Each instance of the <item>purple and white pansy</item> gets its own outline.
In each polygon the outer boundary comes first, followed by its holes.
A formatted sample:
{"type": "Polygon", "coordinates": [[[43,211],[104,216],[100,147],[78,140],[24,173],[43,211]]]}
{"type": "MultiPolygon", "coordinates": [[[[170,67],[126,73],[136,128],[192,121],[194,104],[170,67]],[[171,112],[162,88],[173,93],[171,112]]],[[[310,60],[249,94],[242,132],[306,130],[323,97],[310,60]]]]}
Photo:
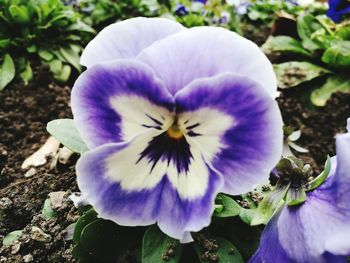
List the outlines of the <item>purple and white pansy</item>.
{"type": "MultiPolygon", "coordinates": [[[[315,262],[319,263],[326,262],[348,262],[347,257],[350,253],[350,163],[349,159],[350,155],[350,133],[347,134],[338,135],[336,139],[336,145],[337,155],[331,159],[332,167],[330,172],[327,178],[321,186],[312,191],[308,192],[306,201],[302,204],[295,206],[285,206],[274,215],[265,228],[261,238],[260,245],[257,251],[249,263],[276,262],[298,262],[302,263],[315,262]]],[[[349,118],[347,130],[350,132],[350,120],[349,118]]]]}
{"type": "Polygon", "coordinates": [[[191,240],[190,232],[200,230],[210,224],[216,195],[220,192],[236,195],[250,191],[257,185],[268,181],[269,173],[280,158],[282,150],[282,119],[274,97],[276,90],[276,79],[271,64],[256,45],[234,33],[221,28],[201,27],[188,29],[173,21],[160,18],[134,18],[108,26],[86,47],[80,62],[88,68],[77,80],[72,91],[72,108],[76,126],[90,150],[79,159],[77,166],[78,185],[81,191],[102,218],[110,219],[118,224],[130,226],[158,224],[162,231],[172,237],[187,242],[191,240]]]}

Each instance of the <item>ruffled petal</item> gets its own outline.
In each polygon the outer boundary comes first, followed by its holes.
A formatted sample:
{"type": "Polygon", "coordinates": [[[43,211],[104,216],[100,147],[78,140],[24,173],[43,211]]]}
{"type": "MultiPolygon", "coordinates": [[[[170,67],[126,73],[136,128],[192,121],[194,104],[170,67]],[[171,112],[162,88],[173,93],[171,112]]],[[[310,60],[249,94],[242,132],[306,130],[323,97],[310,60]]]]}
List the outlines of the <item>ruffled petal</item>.
{"type": "Polygon", "coordinates": [[[277,103],[264,91],[259,84],[244,76],[229,73],[225,73],[211,78],[199,79],[191,83],[186,87],[178,92],[175,97],[177,111],[179,115],[179,121],[186,131],[188,139],[191,143],[197,144],[206,160],[224,176],[225,184],[222,191],[234,195],[240,194],[250,191],[257,185],[268,181],[269,174],[280,158],[282,153],[283,135],[282,129],[283,123],[277,103]]]}
{"type": "Polygon", "coordinates": [[[174,100],[170,93],[164,88],[162,83],[158,80],[147,66],[139,62],[130,60],[119,60],[119,61],[101,64],[94,66],[83,73],[76,82],[73,88],[71,97],[72,103],[72,107],[75,123],[83,139],[90,149],[101,145],[105,143],[127,141],[148,129],[161,129],[165,126],[168,126],[171,121],[170,114],[173,110],[174,104],[174,100]]]}
{"type": "Polygon", "coordinates": [[[112,24],[101,31],[86,47],[81,57],[80,63],[85,66],[88,67],[104,62],[124,58],[135,58],[139,53],[141,51],[156,41],[164,38],[170,35],[186,29],[180,24],[171,20],[163,18],[149,18],[139,17],[137,18],[133,18],[112,24]]]}
{"type": "Polygon", "coordinates": [[[165,39],[156,42],[141,52],[137,59],[145,62],[153,68],[158,77],[162,79],[169,90],[174,94],[193,80],[198,78],[209,77],[225,72],[232,72],[247,76],[257,82],[274,98],[277,88],[277,84],[275,74],[272,65],[257,45],[233,32],[222,28],[208,27],[195,27],[173,35],[165,39]]]}
{"type": "Polygon", "coordinates": [[[88,152],[79,159],[77,166],[78,185],[82,193],[102,218],[110,219],[118,224],[127,226],[148,225],[157,222],[162,231],[172,237],[185,241],[190,241],[190,232],[197,231],[209,225],[214,208],[214,200],[222,184],[222,178],[207,165],[202,158],[198,149],[191,147],[191,161],[186,173],[177,171],[174,161],[161,158],[154,162],[153,155],[147,155],[143,157],[144,150],[148,147],[153,139],[160,135],[159,131],[150,130],[144,133],[128,143],[119,143],[106,144],[88,152]]]}

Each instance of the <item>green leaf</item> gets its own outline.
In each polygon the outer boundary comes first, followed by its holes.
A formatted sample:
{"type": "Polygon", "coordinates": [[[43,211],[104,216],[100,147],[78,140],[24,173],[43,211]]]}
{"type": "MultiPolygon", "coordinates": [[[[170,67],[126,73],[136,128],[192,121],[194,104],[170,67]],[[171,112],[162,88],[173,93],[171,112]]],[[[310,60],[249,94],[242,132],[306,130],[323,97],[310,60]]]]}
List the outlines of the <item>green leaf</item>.
{"type": "Polygon", "coordinates": [[[213,239],[218,246],[218,250],[210,251],[208,256],[208,260],[205,255],[206,249],[201,246],[196,242],[194,246],[198,256],[200,263],[214,262],[236,263],[244,263],[242,256],[236,247],[229,241],[223,238],[215,237],[213,237],[213,239]],[[212,260],[213,257],[217,259],[216,261],[212,260]]]}
{"type": "Polygon", "coordinates": [[[43,206],[42,214],[43,214],[45,218],[50,219],[50,218],[54,218],[58,215],[57,214],[52,208],[50,198],[47,198],[44,203],[44,208],[43,206]]]}
{"type": "Polygon", "coordinates": [[[28,23],[30,20],[30,16],[28,11],[26,7],[27,6],[23,6],[11,5],[9,8],[9,12],[11,16],[14,21],[14,22],[21,23],[28,23]]]}
{"type": "Polygon", "coordinates": [[[224,194],[219,194],[216,199],[215,202],[217,209],[215,210],[213,215],[217,217],[231,217],[236,216],[240,214],[241,207],[240,206],[236,201],[224,194]]]}
{"type": "Polygon", "coordinates": [[[144,235],[142,247],[142,263],[164,263],[163,257],[166,256],[169,258],[165,261],[171,263],[179,262],[183,247],[179,242],[179,241],[169,237],[162,232],[155,224],[147,229],[144,235]]]}
{"type": "Polygon", "coordinates": [[[15,76],[15,66],[11,56],[8,54],[6,54],[0,67],[0,91],[4,89],[13,79],[15,76]]]}
{"type": "Polygon", "coordinates": [[[70,48],[60,48],[59,51],[63,58],[75,68],[80,72],[81,70],[81,65],[79,64],[80,58],[80,54],[75,52],[70,48]]]}
{"type": "Polygon", "coordinates": [[[269,220],[275,211],[280,205],[283,201],[284,196],[285,197],[290,186],[290,183],[286,184],[288,185],[278,182],[274,190],[265,196],[264,198],[259,205],[256,211],[256,213],[251,223],[251,225],[253,225],[266,224],[269,220]]]}
{"type": "Polygon", "coordinates": [[[23,232],[23,230],[16,230],[14,231],[13,231],[6,235],[3,240],[3,245],[5,246],[9,246],[11,245],[22,236],[23,232]]]}
{"type": "Polygon", "coordinates": [[[335,35],[338,38],[342,40],[350,40],[350,24],[346,23],[348,24],[342,25],[336,30],[335,35]]]}
{"type": "Polygon", "coordinates": [[[274,65],[274,69],[277,76],[278,82],[278,86],[283,89],[296,86],[304,82],[309,81],[313,79],[321,76],[330,73],[330,71],[326,69],[308,62],[292,61],[274,65]]]}
{"type": "Polygon", "coordinates": [[[306,191],[310,191],[315,189],[317,188],[325,181],[329,174],[331,169],[331,160],[330,156],[327,156],[327,160],[326,161],[324,170],[314,179],[307,184],[306,191]]]}
{"type": "Polygon", "coordinates": [[[138,244],[137,235],[139,234],[137,228],[133,227],[122,227],[113,222],[109,220],[97,219],[89,224],[82,230],[80,238],[80,243],[83,249],[89,253],[92,256],[98,259],[94,262],[116,262],[116,260],[120,255],[138,244]]]}
{"type": "Polygon", "coordinates": [[[73,237],[73,242],[74,244],[78,244],[80,241],[81,234],[84,228],[89,224],[93,222],[98,219],[97,216],[97,214],[94,209],[90,209],[82,215],[78,220],[76,223],[74,230],[73,237]]]}
{"type": "Polygon", "coordinates": [[[79,19],[78,21],[77,19],[77,22],[68,27],[67,30],[75,31],[78,30],[76,31],[81,31],[89,33],[96,34],[96,31],[91,27],[85,23],[83,22],[79,19]]]}
{"type": "Polygon", "coordinates": [[[8,47],[11,43],[11,40],[9,39],[4,39],[0,40],[0,49],[4,49],[8,47]]]}
{"type": "Polygon", "coordinates": [[[38,53],[41,58],[47,61],[49,61],[53,59],[54,58],[54,54],[49,51],[44,49],[40,49],[38,53]]]}
{"type": "Polygon", "coordinates": [[[53,75],[54,79],[62,83],[66,82],[68,80],[71,73],[71,67],[68,65],[63,65],[63,67],[61,69],[58,73],[54,73],[53,75]]]}
{"type": "Polygon", "coordinates": [[[286,202],[288,206],[293,206],[298,205],[305,202],[307,198],[305,190],[302,187],[298,188],[290,187],[286,195],[286,202]]]}
{"type": "Polygon", "coordinates": [[[349,76],[343,75],[331,75],[326,81],[324,85],[323,85],[319,88],[314,90],[311,94],[311,100],[314,105],[319,106],[324,106],[327,104],[326,103],[333,93],[337,92],[350,93],[350,80],[349,76]]]}
{"type": "Polygon", "coordinates": [[[49,68],[50,66],[50,71],[54,74],[60,74],[62,70],[63,66],[62,60],[61,62],[59,59],[54,59],[49,62],[48,61],[49,68]]]}
{"type": "Polygon", "coordinates": [[[254,218],[256,214],[256,210],[258,209],[247,209],[241,208],[241,210],[239,216],[243,222],[249,225],[251,225],[254,218]]]}
{"type": "Polygon", "coordinates": [[[27,52],[32,53],[38,52],[37,51],[37,46],[33,44],[34,45],[31,45],[26,48],[27,52]]]}
{"type": "Polygon", "coordinates": [[[33,74],[32,69],[30,65],[30,63],[28,60],[25,65],[25,66],[24,70],[20,73],[20,76],[23,81],[25,85],[28,85],[31,80],[33,79],[33,74]]]}
{"type": "Polygon", "coordinates": [[[337,67],[341,67],[350,66],[350,41],[344,41],[333,41],[332,46],[326,50],[323,54],[322,59],[323,62],[329,64],[330,66],[337,67]]]}
{"type": "Polygon", "coordinates": [[[263,51],[268,54],[275,52],[283,52],[297,54],[309,57],[311,56],[311,53],[303,47],[299,41],[291,37],[287,36],[270,36],[267,40],[262,47],[263,51]]]}
{"type": "Polygon", "coordinates": [[[312,34],[318,30],[323,28],[322,24],[312,15],[310,14],[304,14],[306,15],[302,15],[298,16],[297,21],[297,28],[298,34],[302,40],[302,46],[308,50],[313,51],[319,49],[320,49],[320,45],[315,41],[312,38],[312,34]]]}
{"type": "Polygon", "coordinates": [[[75,126],[74,121],[71,119],[58,119],[56,120],[50,121],[47,125],[47,131],[65,146],[74,152],[81,154],[89,150],[88,149],[88,148],[82,139],[78,131],[75,126]]]}

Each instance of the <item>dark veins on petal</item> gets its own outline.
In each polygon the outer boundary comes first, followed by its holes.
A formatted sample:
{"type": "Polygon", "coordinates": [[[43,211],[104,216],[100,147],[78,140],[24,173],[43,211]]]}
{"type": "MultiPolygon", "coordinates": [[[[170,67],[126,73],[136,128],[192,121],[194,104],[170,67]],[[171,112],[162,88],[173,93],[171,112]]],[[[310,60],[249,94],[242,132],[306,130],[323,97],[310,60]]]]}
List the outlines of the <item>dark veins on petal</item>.
{"type": "Polygon", "coordinates": [[[159,160],[163,161],[166,160],[169,166],[172,161],[177,169],[178,173],[182,172],[187,173],[189,169],[189,166],[193,157],[190,150],[190,147],[184,136],[180,138],[172,138],[168,136],[167,132],[165,132],[153,138],[148,144],[144,151],[140,153],[140,157],[137,162],[138,162],[144,158],[147,158],[148,162],[152,164],[151,172],[159,160]]]}

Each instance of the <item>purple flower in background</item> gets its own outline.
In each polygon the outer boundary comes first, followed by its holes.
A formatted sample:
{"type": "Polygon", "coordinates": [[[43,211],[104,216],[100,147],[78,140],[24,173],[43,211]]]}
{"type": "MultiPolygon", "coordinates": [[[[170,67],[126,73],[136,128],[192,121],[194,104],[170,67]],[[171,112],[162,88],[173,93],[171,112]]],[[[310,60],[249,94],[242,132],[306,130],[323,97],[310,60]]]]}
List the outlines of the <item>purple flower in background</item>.
{"type": "Polygon", "coordinates": [[[327,16],[331,18],[334,22],[340,22],[345,14],[349,14],[350,12],[350,1],[346,0],[328,0],[329,8],[327,12],[327,16]]]}
{"type": "MultiPolygon", "coordinates": [[[[289,207],[285,206],[274,215],[267,225],[262,235],[259,248],[256,253],[250,261],[250,263],[263,262],[298,262],[302,263],[313,262],[347,262],[347,257],[350,253],[350,157],[350,133],[346,134],[340,135],[336,138],[337,156],[332,158],[332,168],[328,177],[324,183],[319,187],[307,194],[307,200],[301,205],[289,207]]],[[[348,121],[348,131],[350,131],[350,118],[348,121]]]]}
{"type": "Polygon", "coordinates": [[[234,6],[236,10],[237,14],[242,15],[246,14],[251,3],[247,0],[226,0],[226,3],[231,6],[234,6]]]}
{"type": "Polygon", "coordinates": [[[177,4],[175,7],[174,14],[178,16],[186,16],[184,15],[188,14],[188,12],[186,8],[183,4],[177,4]]]}
{"type": "Polygon", "coordinates": [[[198,231],[210,224],[215,198],[219,191],[236,195],[252,190],[256,184],[267,182],[270,171],[280,158],[282,147],[282,122],[279,110],[274,98],[276,90],[276,80],[271,64],[255,44],[223,28],[200,27],[188,29],[173,21],[160,18],[134,18],[108,26],[87,46],[81,57],[81,63],[88,68],[75,83],[72,93],[72,108],[77,129],[91,150],[80,158],[77,165],[78,184],[82,193],[101,216],[122,225],[133,226],[157,223],[163,232],[184,242],[191,240],[190,231],[198,231]]]}

